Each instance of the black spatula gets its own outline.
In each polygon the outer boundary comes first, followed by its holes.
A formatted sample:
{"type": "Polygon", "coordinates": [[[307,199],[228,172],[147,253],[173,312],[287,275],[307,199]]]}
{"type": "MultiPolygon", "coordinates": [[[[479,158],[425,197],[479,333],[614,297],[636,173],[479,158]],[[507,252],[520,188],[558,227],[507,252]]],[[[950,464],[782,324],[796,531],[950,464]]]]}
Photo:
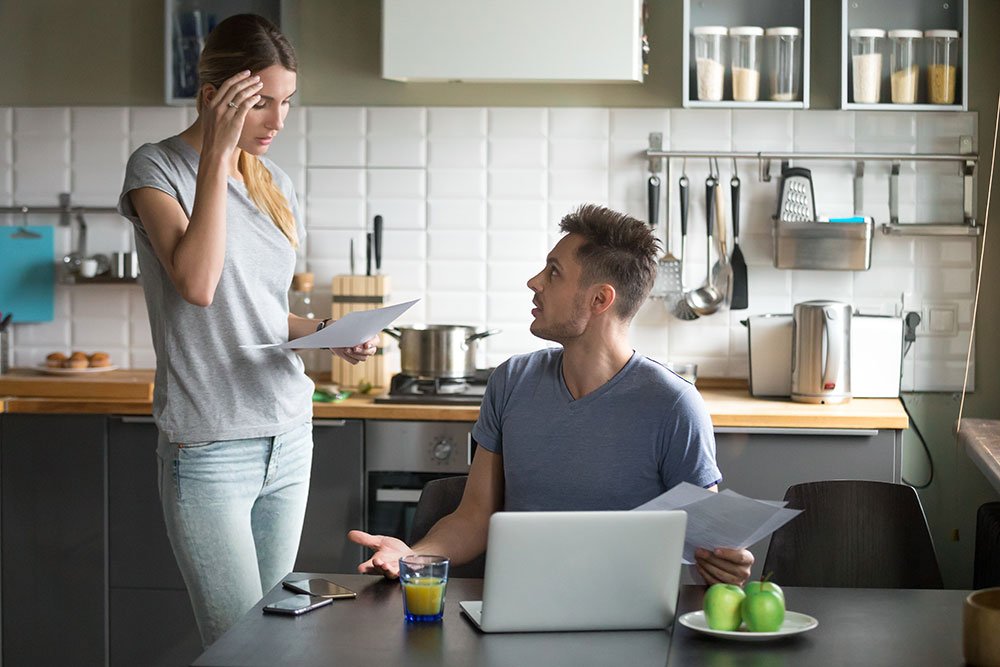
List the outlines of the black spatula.
{"type": "Polygon", "coordinates": [[[732,273],[732,292],[730,306],[730,310],[740,310],[748,308],[748,284],[746,263],[739,245],[739,219],[740,215],[739,208],[740,180],[735,173],[731,179],[732,214],[734,239],[734,246],[730,262],[732,273]]]}

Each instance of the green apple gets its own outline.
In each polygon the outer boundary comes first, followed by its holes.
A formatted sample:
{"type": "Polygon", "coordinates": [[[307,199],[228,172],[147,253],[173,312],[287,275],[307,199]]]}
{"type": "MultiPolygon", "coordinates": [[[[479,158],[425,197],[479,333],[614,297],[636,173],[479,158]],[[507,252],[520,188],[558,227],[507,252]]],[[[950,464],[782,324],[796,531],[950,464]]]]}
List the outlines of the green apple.
{"type": "Polygon", "coordinates": [[[783,623],[785,614],[785,605],[783,597],[775,591],[759,589],[752,593],[747,594],[742,606],[742,618],[750,632],[774,632],[780,629],[783,623]]]}
{"type": "Polygon", "coordinates": [[[784,602],[784,594],[781,588],[776,584],[765,579],[766,580],[755,580],[746,584],[745,589],[747,596],[749,596],[759,591],[766,591],[775,592],[784,602]]]}
{"type": "Polygon", "coordinates": [[[710,629],[725,631],[734,631],[738,629],[741,623],[741,610],[746,595],[741,587],[731,584],[716,583],[709,587],[704,596],[703,606],[707,623],[710,629]]]}

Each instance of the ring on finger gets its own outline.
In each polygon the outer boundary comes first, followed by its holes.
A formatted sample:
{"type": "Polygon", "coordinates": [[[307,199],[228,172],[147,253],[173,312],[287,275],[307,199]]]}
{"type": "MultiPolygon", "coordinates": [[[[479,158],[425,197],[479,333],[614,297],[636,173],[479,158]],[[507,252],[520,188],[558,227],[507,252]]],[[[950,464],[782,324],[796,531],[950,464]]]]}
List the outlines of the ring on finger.
{"type": "Polygon", "coordinates": [[[238,105],[231,101],[228,104],[229,107],[236,109],[238,108],[238,105]]]}

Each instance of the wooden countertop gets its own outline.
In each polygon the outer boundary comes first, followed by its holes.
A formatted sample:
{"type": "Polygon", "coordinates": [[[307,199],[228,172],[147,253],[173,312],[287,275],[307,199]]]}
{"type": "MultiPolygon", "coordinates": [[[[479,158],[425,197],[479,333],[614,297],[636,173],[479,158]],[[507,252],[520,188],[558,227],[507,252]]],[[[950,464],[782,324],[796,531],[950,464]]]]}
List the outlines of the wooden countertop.
{"type": "Polygon", "coordinates": [[[1000,492],[1000,420],[980,419],[962,419],[958,434],[958,438],[973,461],[998,492],[1000,492]]]}
{"type": "MultiPolygon", "coordinates": [[[[705,379],[699,381],[699,388],[716,427],[844,429],[908,429],[908,419],[899,399],[856,399],[844,405],[817,405],[793,402],[787,399],[759,399],[750,396],[743,381],[705,379]]],[[[452,406],[375,404],[370,396],[356,395],[335,403],[314,403],[314,417],[318,419],[374,419],[472,422],[478,417],[479,409],[474,406],[452,406]]],[[[106,394],[85,389],[86,384],[80,382],[78,394],[71,396],[13,396],[0,399],[0,412],[55,414],[62,413],[147,415],[151,413],[151,400],[106,398],[106,394]]],[[[146,377],[151,391],[153,371],[113,371],[105,375],[112,381],[115,373],[127,373],[131,377],[146,377]]]]}

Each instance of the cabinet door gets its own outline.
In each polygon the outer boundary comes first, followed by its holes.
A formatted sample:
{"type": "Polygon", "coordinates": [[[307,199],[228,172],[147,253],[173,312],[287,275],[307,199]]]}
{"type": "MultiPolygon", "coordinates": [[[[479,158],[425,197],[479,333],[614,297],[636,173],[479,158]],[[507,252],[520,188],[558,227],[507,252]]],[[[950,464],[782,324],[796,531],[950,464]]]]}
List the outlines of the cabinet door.
{"type": "Polygon", "coordinates": [[[0,543],[2,547],[2,632],[3,662],[10,665],[106,665],[106,576],[105,485],[106,419],[102,416],[5,414],[0,430],[0,543]]]}
{"type": "Polygon", "coordinates": [[[298,556],[295,566],[296,571],[311,572],[335,572],[354,573],[362,559],[363,549],[346,539],[347,530],[363,527],[363,422],[359,420],[314,420],[314,449],[309,498],[298,556]]]}
{"type": "Polygon", "coordinates": [[[186,590],[167,536],[158,490],[156,449],[158,433],[155,425],[150,418],[126,418],[109,419],[108,507],[110,548],[109,563],[110,586],[114,588],[136,588],[186,590]]]}
{"type": "Polygon", "coordinates": [[[113,589],[110,593],[110,622],[111,628],[110,665],[125,667],[141,666],[146,667],[179,667],[190,665],[203,650],[187,591],[162,590],[113,589]]]}

